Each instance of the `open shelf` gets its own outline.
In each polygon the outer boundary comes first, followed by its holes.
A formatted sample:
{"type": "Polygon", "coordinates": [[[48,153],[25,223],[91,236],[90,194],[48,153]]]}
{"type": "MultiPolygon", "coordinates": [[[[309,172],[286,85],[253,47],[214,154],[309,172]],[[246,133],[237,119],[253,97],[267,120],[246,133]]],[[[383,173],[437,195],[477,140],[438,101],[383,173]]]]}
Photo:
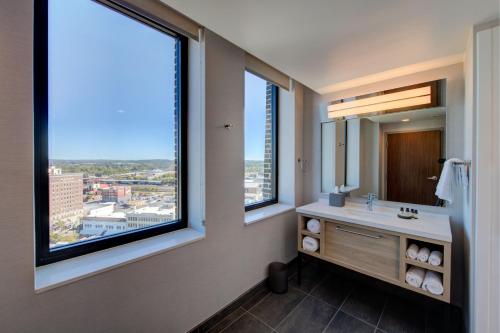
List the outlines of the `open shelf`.
{"type": "Polygon", "coordinates": [[[426,262],[420,262],[420,261],[407,258],[404,258],[403,261],[407,264],[419,267],[441,273],[445,272],[443,266],[434,266],[426,262]]]}
{"type": "Polygon", "coordinates": [[[443,295],[436,295],[429,292],[420,288],[415,287],[405,282],[405,288],[426,296],[430,297],[443,301],[448,302],[445,296],[443,295]]]}
{"type": "MultiPolygon", "coordinates": [[[[440,300],[444,300],[445,298],[444,293],[445,289],[444,280],[444,274],[443,272],[439,272],[431,269],[432,271],[437,272],[440,277],[443,284],[443,294],[439,295],[436,295],[429,292],[425,290],[421,287],[415,287],[407,283],[406,280],[404,282],[407,288],[417,292],[421,294],[435,298],[440,300]]],[[[405,265],[405,271],[407,271],[411,266],[420,267],[426,271],[428,270],[424,267],[419,266],[421,265],[415,265],[411,259],[412,263],[405,265]]],[[[426,264],[426,266],[435,267],[428,264],[426,264]]],[[[420,261],[419,264],[423,264],[420,261]]]]}
{"type": "Polygon", "coordinates": [[[301,230],[301,234],[305,236],[307,236],[319,239],[321,238],[320,234],[316,234],[311,232],[307,230],[301,230]]]}

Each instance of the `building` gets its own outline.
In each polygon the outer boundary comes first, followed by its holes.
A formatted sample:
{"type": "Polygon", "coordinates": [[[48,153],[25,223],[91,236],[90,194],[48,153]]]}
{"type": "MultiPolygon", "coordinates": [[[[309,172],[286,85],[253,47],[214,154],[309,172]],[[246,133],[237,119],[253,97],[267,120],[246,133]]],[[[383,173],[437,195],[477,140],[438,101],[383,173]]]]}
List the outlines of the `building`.
{"type": "Polygon", "coordinates": [[[89,214],[81,219],[81,225],[80,234],[82,237],[97,236],[106,236],[135,229],[148,227],[162,223],[168,222],[174,220],[175,216],[175,208],[145,207],[128,211],[115,211],[115,204],[92,204],[87,211],[89,214]]]}
{"type": "Polygon", "coordinates": [[[49,168],[49,219],[51,226],[58,223],[61,223],[66,226],[78,224],[80,218],[83,214],[83,175],[78,173],[67,174],[63,174],[60,169],[53,167],[49,168]]]}
{"type": "Polygon", "coordinates": [[[244,182],[244,184],[245,204],[250,204],[264,200],[263,199],[263,189],[264,179],[262,178],[252,178],[250,179],[246,178],[244,182]]]}
{"type": "Polygon", "coordinates": [[[128,231],[127,223],[127,219],[124,213],[113,213],[106,216],[86,216],[81,219],[81,227],[80,234],[82,237],[95,236],[107,236],[118,233],[128,231]]]}
{"type": "Polygon", "coordinates": [[[121,185],[117,185],[109,188],[106,188],[102,189],[101,193],[102,197],[102,202],[124,202],[128,201],[131,197],[131,186],[121,185]]]}
{"type": "Polygon", "coordinates": [[[152,226],[154,225],[171,221],[175,219],[176,208],[168,208],[168,209],[157,207],[144,207],[135,210],[130,213],[127,213],[128,227],[130,229],[134,229],[152,226]]]}

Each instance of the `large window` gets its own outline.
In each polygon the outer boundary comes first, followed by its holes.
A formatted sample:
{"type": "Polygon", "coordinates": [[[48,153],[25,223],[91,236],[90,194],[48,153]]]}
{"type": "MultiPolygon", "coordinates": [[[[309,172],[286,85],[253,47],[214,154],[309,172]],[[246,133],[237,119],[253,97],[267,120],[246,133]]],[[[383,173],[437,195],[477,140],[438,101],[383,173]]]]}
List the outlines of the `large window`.
{"type": "Polygon", "coordinates": [[[278,202],[277,183],[278,176],[277,141],[278,134],[277,120],[278,114],[277,110],[278,90],[277,86],[249,72],[245,72],[245,102],[244,106],[245,136],[245,177],[244,181],[245,197],[245,207],[246,211],[276,203],[278,202]]]}
{"type": "Polygon", "coordinates": [[[36,0],[35,19],[35,182],[37,265],[41,265],[186,227],[187,212],[186,193],[186,78],[187,40],[164,27],[106,1],[78,0],[36,0]]]}

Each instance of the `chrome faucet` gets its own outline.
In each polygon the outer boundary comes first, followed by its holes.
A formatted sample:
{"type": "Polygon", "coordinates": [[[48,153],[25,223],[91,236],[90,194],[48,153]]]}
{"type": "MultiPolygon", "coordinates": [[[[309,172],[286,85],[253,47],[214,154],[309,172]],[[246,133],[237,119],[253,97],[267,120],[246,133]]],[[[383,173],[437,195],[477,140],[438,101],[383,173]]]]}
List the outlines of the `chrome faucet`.
{"type": "Polygon", "coordinates": [[[368,193],[367,196],[368,200],[367,201],[367,207],[369,211],[372,211],[373,209],[373,202],[376,198],[377,200],[377,195],[374,193],[368,193]]]}

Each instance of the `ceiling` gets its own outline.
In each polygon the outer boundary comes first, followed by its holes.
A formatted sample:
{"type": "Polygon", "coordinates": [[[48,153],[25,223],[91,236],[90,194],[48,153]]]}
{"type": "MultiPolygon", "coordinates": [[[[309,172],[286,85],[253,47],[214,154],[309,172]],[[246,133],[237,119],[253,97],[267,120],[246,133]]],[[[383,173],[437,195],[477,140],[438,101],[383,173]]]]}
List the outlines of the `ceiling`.
{"type": "Polygon", "coordinates": [[[431,68],[461,61],[471,26],[498,17],[499,9],[499,0],[302,0],[160,0],[309,87],[321,93],[326,93],[361,84],[365,80],[376,80],[380,72],[384,79],[410,72],[420,68],[431,68]]]}

